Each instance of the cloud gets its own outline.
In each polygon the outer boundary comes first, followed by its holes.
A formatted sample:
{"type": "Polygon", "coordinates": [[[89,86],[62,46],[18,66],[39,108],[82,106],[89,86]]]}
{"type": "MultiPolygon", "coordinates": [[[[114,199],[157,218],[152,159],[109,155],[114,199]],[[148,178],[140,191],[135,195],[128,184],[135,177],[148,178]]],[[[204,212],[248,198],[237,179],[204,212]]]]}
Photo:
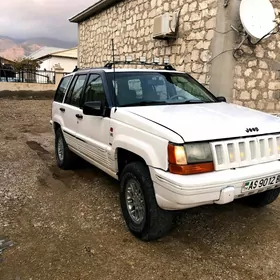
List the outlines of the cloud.
{"type": "Polygon", "coordinates": [[[17,38],[46,37],[50,37],[64,40],[73,41],[77,40],[77,24],[68,22],[68,17],[69,18],[90,6],[97,1],[91,0],[13,0],[8,1],[1,1],[0,33],[2,35],[17,38]]]}

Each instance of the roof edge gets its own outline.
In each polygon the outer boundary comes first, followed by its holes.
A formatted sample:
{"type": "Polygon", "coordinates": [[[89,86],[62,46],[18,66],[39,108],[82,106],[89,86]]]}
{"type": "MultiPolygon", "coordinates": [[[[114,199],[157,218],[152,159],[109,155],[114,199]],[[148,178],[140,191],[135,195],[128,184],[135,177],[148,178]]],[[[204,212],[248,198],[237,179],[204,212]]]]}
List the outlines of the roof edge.
{"type": "Polygon", "coordinates": [[[41,47],[36,51],[27,56],[24,56],[27,58],[34,59],[34,55],[35,57],[37,53],[38,54],[41,51],[45,49],[50,49],[55,50],[51,52],[47,52],[47,53],[42,55],[37,58],[35,58],[35,60],[37,59],[41,59],[39,58],[44,57],[48,55],[53,53],[60,52],[68,50],[69,49],[63,48],[51,47],[47,46],[43,46],[41,47]]]}
{"type": "Polygon", "coordinates": [[[3,56],[0,56],[0,61],[2,59],[12,63],[15,63],[17,61],[15,60],[8,59],[3,56]]]}
{"type": "Polygon", "coordinates": [[[49,54],[50,55],[46,55],[36,59],[34,60],[45,60],[51,57],[65,58],[69,59],[73,59],[77,60],[78,58],[79,57],[64,56],[55,55],[49,54]]]}
{"type": "Polygon", "coordinates": [[[82,11],[68,19],[71,22],[75,23],[79,23],[84,21],[91,17],[91,16],[104,10],[116,3],[122,1],[120,0],[100,0],[94,4],[86,9],[82,11]]]}
{"type": "Polygon", "coordinates": [[[59,51],[53,52],[55,53],[50,53],[50,55],[56,55],[58,53],[70,51],[76,49],[78,49],[78,46],[74,47],[67,49],[59,51]]]}

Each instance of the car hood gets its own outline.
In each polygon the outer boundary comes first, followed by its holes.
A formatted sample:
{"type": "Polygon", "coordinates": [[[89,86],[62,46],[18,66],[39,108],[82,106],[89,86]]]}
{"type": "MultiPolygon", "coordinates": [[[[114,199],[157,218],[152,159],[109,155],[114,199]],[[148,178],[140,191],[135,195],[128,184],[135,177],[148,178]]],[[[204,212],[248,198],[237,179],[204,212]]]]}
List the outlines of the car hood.
{"type": "Polygon", "coordinates": [[[147,119],[171,130],[180,135],[185,142],[212,140],[258,135],[263,134],[280,132],[280,118],[274,116],[266,113],[229,103],[204,103],[202,104],[166,105],[161,106],[152,106],[132,107],[122,108],[132,113],[147,119]],[[258,131],[252,132],[247,132],[245,131],[250,128],[258,128],[258,131]]]}

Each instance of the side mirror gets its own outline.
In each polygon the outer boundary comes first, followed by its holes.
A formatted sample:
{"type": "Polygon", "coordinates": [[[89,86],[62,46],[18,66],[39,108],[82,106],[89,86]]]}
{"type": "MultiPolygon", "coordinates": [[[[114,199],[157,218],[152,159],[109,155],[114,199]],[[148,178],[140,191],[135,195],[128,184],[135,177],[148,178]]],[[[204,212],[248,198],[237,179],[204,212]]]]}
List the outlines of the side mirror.
{"type": "Polygon", "coordinates": [[[218,102],[227,102],[225,97],[221,96],[217,97],[218,102]]]}
{"type": "Polygon", "coordinates": [[[83,109],[83,114],[85,115],[98,116],[102,116],[103,114],[103,105],[101,101],[90,101],[85,103],[83,109]]]}

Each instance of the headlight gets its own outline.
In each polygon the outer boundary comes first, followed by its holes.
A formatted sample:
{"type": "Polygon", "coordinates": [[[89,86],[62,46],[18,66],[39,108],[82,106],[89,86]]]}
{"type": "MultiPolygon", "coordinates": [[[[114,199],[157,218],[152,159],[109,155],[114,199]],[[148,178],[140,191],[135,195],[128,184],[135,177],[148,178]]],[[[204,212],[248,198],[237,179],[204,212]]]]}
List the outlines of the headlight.
{"type": "Polygon", "coordinates": [[[184,145],[187,156],[187,162],[190,163],[191,163],[212,162],[213,160],[211,149],[209,143],[196,143],[192,144],[186,144],[184,145]]]}
{"type": "Polygon", "coordinates": [[[214,167],[212,154],[211,149],[209,143],[189,143],[191,144],[180,145],[168,144],[168,152],[169,170],[171,173],[185,175],[202,173],[214,171],[214,167]]]}

